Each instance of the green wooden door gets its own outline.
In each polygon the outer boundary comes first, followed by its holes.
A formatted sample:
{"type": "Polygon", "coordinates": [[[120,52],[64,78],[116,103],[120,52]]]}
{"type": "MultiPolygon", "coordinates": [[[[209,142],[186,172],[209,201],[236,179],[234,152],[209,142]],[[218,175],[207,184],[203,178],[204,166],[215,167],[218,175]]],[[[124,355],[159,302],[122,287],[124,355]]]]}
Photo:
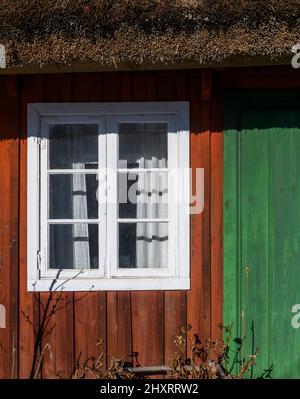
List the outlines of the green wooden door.
{"type": "Polygon", "coordinates": [[[290,94],[271,94],[257,93],[253,96],[227,98],[226,103],[224,128],[224,187],[223,208],[224,236],[224,324],[233,323],[234,337],[247,338],[240,354],[240,359],[252,353],[259,346],[260,350],[253,372],[253,377],[260,377],[266,370],[270,370],[272,378],[300,378],[300,329],[292,328],[292,305],[300,303],[300,111],[290,94]]]}

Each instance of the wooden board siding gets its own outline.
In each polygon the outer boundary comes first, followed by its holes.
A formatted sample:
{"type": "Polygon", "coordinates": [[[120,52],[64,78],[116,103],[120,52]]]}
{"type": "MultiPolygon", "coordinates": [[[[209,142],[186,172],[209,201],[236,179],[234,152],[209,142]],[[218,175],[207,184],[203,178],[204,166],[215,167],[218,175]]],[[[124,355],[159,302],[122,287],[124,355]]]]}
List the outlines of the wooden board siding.
{"type": "Polygon", "coordinates": [[[215,182],[220,181],[221,162],[220,125],[214,123],[210,100],[201,101],[203,76],[201,71],[183,72],[169,72],[133,73],[105,73],[20,76],[16,81],[14,98],[7,87],[7,78],[1,76],[0,113],[1,189],[0,244],[2,260],[0,295],[1,302],[8,308],[7,329],[0,331],[0,349],[4,351],[0,358],[0,377],[32,377],[37,366],[34,362],[44,350],[44,364],[39,377],[50,378],[69,378],[77,358],[83,361],[90,356],[97,358],[100,350],[96,339],[104,339],[105,365],[114,357],[130,360],[131,351],[139,352],[139,362],[145,366],[167,364],[175,349],[173,340],[181,324],[186,325],[187,321],[204,336],[209,337],[215,325],[221,321],[220,306],[216,301],[222,291],[221,282],[221,237],[217,235],[221,228],[221,199],[219,190],[211,192],[210,175],[212,168],[215,182]],[[191,167],[205,167],[206,190],[204,215],[192,215],[191,237],[192,247],[192,289],[188,292],[182,291],[124,292],[94,293],[34,294],[26,292],[26,230],[27,148],[26,144],[27,128],[27,104],[31,102],[150,101],[160,101],[189,100],[191,107],[191,167]],[[214,261],[211,265],[211,233],[214,244],[214,261]],[[47,332],[41,336],[41,327],[45,322],[47,326],[47,332]],[[211,292],[212,279],[217,273],[213,288],[219,294],[211,292]],[[211,220],[215,221],[211,230],[211,220]],[[47,321],[51,312],[51,321],[47,321]]]}
{"type": "MultiPolygon", "coordinates": [[[[84,361],[88,357],[93,361],[101,352],[96,340],[102,338],[105,352],[104,364],[108,366],[112,357],[130,360],[131,351],[139,351],[139,362],[145,366],[167,364],[175,349],[173,339],[181,324],[189,324],[203,337],[221,338],[221,332],[217,325],[222,321],[223,284],[226,305],[225,310],[226,321],[234,320],[236,337],[241,335],[241,326],[237,316],[242,308],[250,309],[250,301],[240,302],[238,299],[247,286],[240,284],[241,277],[234,267],[226,267],[223,281],[222,266],[223,253],[222,218],[230,233],[224,247],[224,257],[231,260],[231,266],[244,262],[243,254],[239,252],[240,238],[236,228],[237,215],[241,212],[235,197],[239,171],[231,165],[238,163],[238,145],[243,147],[245,168],[250,168],[252,158],[256,157],[258,165],[266,160],[252,151],[256,142],[251,134],[238,143],[236,129],[226,129],[226,135],[233,137],[232,145],[225,147],[223,166],[223,145],[222,122],[223,92],[229,89],[245,90],[263,88],[280,91],[285,88],[300,87],[298,72],[289,68],[248,68],[217,71],[168,71],[38,75],[11,77],[0,77],[0,302],[7,308],[6,329],[0,329],[0,377],[14,377],[27,378],[33,375],[35,355],[44,350],[44,363],[39,378],[69,378],[76,360],[84,361]],[[27,104],[31,102],[163,101],[190,101],[191,168],[205,168],[205,213],[191,216],[191,291],[181,291],[65,293],[61,295],[27,293],[26,287],[27,171],[27,104]],[[40,334],[46,312],[53,311],[45,336],[40,334]],[[287,78],[283,84],[282,74],[287,78]],[[225,189],[223,210],[223,189],[225,189]]],[[[258,228],[253,221],[254,216],[261,221],[260,231],[262,235],[259,252],[262,261],[269,256],[279,268],[289,254],[279,253],[271,246],[266,255],[266,241],[279,234],[279,225],[262,223],[266,213],[257,205],[254,214],[247,208],[243,210],[243,218],[248,218],[252,233],[258,228]]],[[[283,289],[289,301],[288,282],[282,283],[280,278],[270,279],[262,268],[255,277],[268,285],[268,304],[263,296],[259,306],[285,308],[287,301],[280,303],[274,292],[283,289]]],[[[266,208],[277,214],[288,201],[297,201],[298,190],[282,198],[282,202],[266,204],[266,208]]],[[[254,202],[261,200],[262,192],[266,201],[269,194],[258,187],[248,193],[249,187],[245,186],[243,196],[252,195],[254,202]]],[[[283,170],[271,177],[293,187],[292,182],[283,182],[283,170]]],[[[286,234],[295,235],[298,231],[294,220],[286,234]]],[[[290,292],[296,292],[295,285],[299,278],[295,270],[290,292]]],[[[267,322],[276,331],[276,318],[270,315],[267,322]]],[[[291,143],[282,135],[282,145],[291,147],[291,143]]],[[[292,333],[287,338],[290,346],[296,342],[292,333]]],[[[269,348],[269,357],[284,356],[274,353],[275,349],[269,348]]],[[[252,120],[253,116],[249,113],[244,115],[245,121],[252,120]]],[[[295,368],[297,360],[295,351],[291,361],[295,368]]],[[[262,327],[261,334],[266,343],[267,335],[262,327]]],[[[267,151],[267,144],[263,141],[261,149],[267,151]]],[[[244,179],[246,184],[251,177],[249,172],[244,179]]],[[[282,157],[274,151],[274,157],[282,157]]],[[[263,353],[260,360],[267,359],[263,353]]]]}
{"type": "MultiPolygon", "coordinates": [[[[222,320],[222,184],[223,170],[222,113],[222,91],[231,88],[249,89],[252,85],[282,90],[282,73],[286,74],[288,82],[300,86],[298,75],[289,68],[248,68],[218,71],[178,71],[126,72],[47,75],[32,75],[7,78],[0,76],[0,258],[0,300],[7,308],[7,328],[0,331],[0,377],[29,377],[32,370],[32,360],[35,351],[41,351],[48,343],[50,348],[46,349],[42,376],[56,378],[69,377],[76,359],[84,360],[89,356],[98,357],[97,338],[104,338],[105,362],[108,365],[112,356],[130,360],[131,351],[139,351],[139,361],[146,366],[167,363],[174,349],[173,337],[177,332],[180,324],[189,324],[204,337],[220,337],[220,331],[217,326],[222,320]],[[173,101],[190,101],[191,155],[191,168],[205,167],[205,209],[203,214],[191,216],[191,291],[149,292],[67,293],[63,295],[49,324],[47,335],[35,346],[36,339],[49,299],[49,294],[34,294],[26,292],[26,194],[27,148],[26,144],[27,128],[27,103],[41,101],[58,102],[69,101],[173,101]]],[[[236,290],[234,275],[225,274],[225,289],[236,290]]],[[[54,305],[56,296],[50,300],[54,305]]],[[[226,212],[225,221],[229,217],[226,212]]]]}
{"type": "Polygon", "coordinates": [[[293,304],[299,303],[300,259],[299,243],[300,237],[299,227],[300,223],[300,193],[298,185],[300,170],[299,154],[300,150],[300,108],[296,96],[291,93],[259,93],[238,96],[226,99],[224,143],[224,318],[226,323],[234,322],[235,326],[235,335],[241,338],[246,337],[245,345],[242,351],[242,357],[254,351],[258,346],[260,350],[253,376],[259,377],[269,369],[273,378],[300,378],[299,346],[300,342],[299,332],[291,326],[293,304]]]}
{"type": "Polygon", "coordinates": [[[27,200],[27,104],[31,102],[43,101],[43,79],[39,74],[32,77],[28,76],[18,81],[20,108],[19,118],[20,122],[20,138],[19,161],[20,165],[19,186],[19,268],[19,312],[18,310],[19,321],[19,378],[25,378],[33,374],[34,364],[37,360],[38,353],[40,349],[39,343],[37,339],[39,330],[40,319],[39,304],[39,294],[31,294],[27,292],[27,200]]]}

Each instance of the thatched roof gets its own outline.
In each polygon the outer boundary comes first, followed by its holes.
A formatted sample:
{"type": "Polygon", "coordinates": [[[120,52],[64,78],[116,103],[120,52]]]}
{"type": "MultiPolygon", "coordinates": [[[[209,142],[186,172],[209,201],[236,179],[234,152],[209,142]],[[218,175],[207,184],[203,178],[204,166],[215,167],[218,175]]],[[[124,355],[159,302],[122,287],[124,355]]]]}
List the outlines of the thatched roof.
{"type": "Polygon", "coordinates": [[[94,62],[104,67],[115,67],[122,64],[138,65],[145,64],[151,65],[159,64],[172,65],[188,62],[199,64],[218,64],[234,57],[256,57],[261,56],[274,60],[291,54],[291,47],[300,40],[300,0],[13,0],[0,0],[0,44],[5,45],[6,67],[22,67],[30,65],[40,65],[86,63],[94,62]]]}

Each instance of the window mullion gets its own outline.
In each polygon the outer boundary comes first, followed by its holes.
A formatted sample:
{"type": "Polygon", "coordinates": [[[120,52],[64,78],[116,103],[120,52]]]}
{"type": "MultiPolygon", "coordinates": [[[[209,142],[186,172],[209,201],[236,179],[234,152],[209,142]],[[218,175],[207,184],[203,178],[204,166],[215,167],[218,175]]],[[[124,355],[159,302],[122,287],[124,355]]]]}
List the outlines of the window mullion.
{"type": "Polygon", "coordinates": [[[42,119],[41,128],[41,137],[43,141],[45,141],[44,145],[39,145],[40,159],[39,165],[40,167],[40,185],[39,187],[40,193],[39,197],[40,201],[40,230],[39,228],[40,236],[40,272],[42,276],[47,273],[48,261],[48,252],[49,246],[48,233],[49,223],[48,225],[49,203],[48,194],[49,186],[48,163],[48,125],[44,118],[42,119]]]}
{"type": "Polygon", "coordinates": [[[107,122],[108,130],[111,134],[107,134],[107,250],[108,256],[107,263],[108,267],[107,274],[108,278],[112,276],[118,264],[118,208],[117,172],[118,166],[118,125],[111,117],[107,117],[107,122]]]}
{"type": "Polygon", "coordinates": [[[180,172],[179,171],[179,154],[178,141],[177,122],[175,118],[170,118],[168,126],[168,165],[169,169],[168,184],[168,208],[169,224],[168,228],[169,234],[169,270],[174,276],[178,275],[178,248],[179,244],[178,239],[178,220],[179,200],[178,196],[180,196],[178,182],[180,172]]]}
{"type": "Polygon", "coordinates": [[[99,131],[98,134],[98,191],[97,195],[98,203],[98,226],[99,232],[98,239],[99,261],[99,268],[102,274],[106,275],[107,253],[107,206],[106,202],[107,182],[106,176],[107,160],[107,149],[105,129],[105,124],[100,119],[98,126],[99,131]]]}

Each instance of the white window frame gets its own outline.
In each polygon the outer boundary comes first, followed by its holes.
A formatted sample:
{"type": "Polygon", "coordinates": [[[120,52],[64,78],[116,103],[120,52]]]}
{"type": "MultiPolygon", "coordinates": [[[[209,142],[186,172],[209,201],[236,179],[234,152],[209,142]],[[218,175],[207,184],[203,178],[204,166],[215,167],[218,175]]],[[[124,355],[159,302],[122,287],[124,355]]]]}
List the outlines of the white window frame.
{"type": "MultiPolygon", "coordinates": [[[[48,150],[48,125],[55,123],[81,123],[98,124],[99,134],[99,169],[79,169],[64,171],[51,171],[51,174],[60,173],[103,173],[103,168],[107,167],[117,170],[118,164],[118,124],[124,122],[164,122],[168,124],[168,169],[176,168],[180,171],[189,170],[189,102],[132,102],[130,103],[42,103],[28,105],[28,133],[27,144],[28,148],[27,225],[27,259],[28,291],[52,291],[143,290],[186,290],[190,288],[190,226],[189,205],[190,183],[189,178],[182,179],[178,178],[177,185],[178,191],[188,194],[186,203],[169,202],[169,215],[168,268],[163,269],[126,269],[118,268],[118,245],[117,182],[108,177],[107,188],[110,197],[115,201],[103,205],[103,201],[99,201],[99,212],[98,219],[88,221],[97,223],[103,215],[109,223],[99,225],[99,244],[106,242],[101,248],[99,262],[99,269],[82,270],[76,269],[59,271],[47,269],[47,211],[48,173],[47,168],[48,150]],[[108,151],[113,147],[115,151],[108,151]]],[[[133,170],[141,173],[141,169],[133,170]]]]}

